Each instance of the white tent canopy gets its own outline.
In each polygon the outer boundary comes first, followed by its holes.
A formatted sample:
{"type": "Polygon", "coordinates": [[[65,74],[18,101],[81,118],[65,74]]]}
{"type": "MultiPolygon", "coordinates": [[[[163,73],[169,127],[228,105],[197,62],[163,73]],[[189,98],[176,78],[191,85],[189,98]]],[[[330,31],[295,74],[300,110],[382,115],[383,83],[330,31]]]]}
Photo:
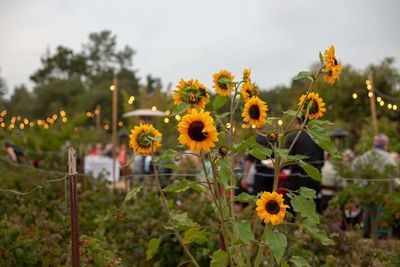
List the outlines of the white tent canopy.
{"type": "Polygon", "coordinates": [[[154,111],[150,109],[140,109],[125,113],[122,115],[124,118],[133,117],[163,117],[168,116],[162,111],[154,111]]]}

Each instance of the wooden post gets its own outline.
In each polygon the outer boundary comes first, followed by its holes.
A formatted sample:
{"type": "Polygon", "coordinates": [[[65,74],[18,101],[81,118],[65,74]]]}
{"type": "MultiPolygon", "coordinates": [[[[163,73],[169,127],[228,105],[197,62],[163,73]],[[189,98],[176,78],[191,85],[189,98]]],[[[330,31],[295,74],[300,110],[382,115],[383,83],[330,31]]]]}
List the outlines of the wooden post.
{"type": "Polygon", "coordinates": [[[79,243],[78,210],[77,186],[76,158],[76,152],[74,148],[70,147],[68,150],[68,156],[69,176],[70,206],[71,228],[71,233],[72,255],[72,267],[80,267],[79,243]]]}
{"type": "Polygon", "coordinates": [[[372,97],[368,98],[370,99],[370,105],[371,115],[373,126],[374,131],[375,135],[378,134],[378,123],[376,111],[376,105],[375,100],[376,102],[374,88],[373,75],[372,71],[371,71],[368,76],[368,80],[370,81],[371,90],[368,91],[372,92],[372,97]]]}
{"type": "Polygon", "coordinates": [[[115,189],[116,183],[116,158],[117,138],[117,122],[118,102],[118,79],[115,75],[113,81],[114,88],[113,93],[113,99],[112,128],[112,145],[113,165],[112,175],[113,179],[113,189],[115,189]]]}

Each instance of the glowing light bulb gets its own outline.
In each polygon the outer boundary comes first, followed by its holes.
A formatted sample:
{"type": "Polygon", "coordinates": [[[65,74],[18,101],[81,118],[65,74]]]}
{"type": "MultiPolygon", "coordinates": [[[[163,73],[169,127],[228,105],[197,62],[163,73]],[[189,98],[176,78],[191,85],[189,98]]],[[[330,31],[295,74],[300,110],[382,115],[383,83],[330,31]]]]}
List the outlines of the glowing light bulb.
{"type": "Polygon", "coordinates": [[[357,99],[358,96],[357,93],[353,93],[352,95],[353,99],[357,99]]]}
{"type": "Polygon", "coordinates": [[[382,100],[382,98],[381,97],[377,97],[377,102],[381,102],[382,100]]]}
{"type": "Polygon", "coordinates": [[[176,115],[175,118],[178,122],[179,121],[181,120],[181,116],[180,115],[176,115]]]}
{"type": "Polygon", "coordinates": [[[384,106],[385,102],[384,104],[384,101],[382,101],[378,104],[380,104],[380,106],[384,106]]]}
{"type": "Polygon", "coordinates": [[[110,91],[114,91],[115,89],[115,85],[111,85],[110,87],[110,91]]]}
{"type": "Polygon", "coordinates": [[[157,107],[155,106],[153,106],[152,109],[152,111],[157,111],[157,107]]]}
{"type": "Polygon", "coordinates": [[[277,123],[278,123],[279,126],[282,126],[283,124],[283,122],[280,118],[277,123]]]}
{"type": "Polygon", "coordinates": [[[397,110],[397,105],[394,104],[392,108],[394,109],[392,110],[397,110]]]}
{"type": "Polygon", "coordinates": [[[133,104],[134,100],[135,102],[135,97],[134,96],[130,96],[129,101],[128,99],[128,104],[133,104]]]}
{"type": "Polygon", "coordinates": [[[164,118],[164,123],[167,123],[165,124],[169,123],[169,118],[164,118]]]}
{"type": "Polygon", "coordinates": [[[373,95],[373,93],[371,92],[370,93],[369,91],[368,96],[370,99],[373,95]]]}
{"type": "Polygon", "coordinates": [[[388,103],[390,104],[387,105],[388,109],[392,109],[392,104],[388,103]]]}
{"type": "Polygon", "coordinates": [[[171,111],[170,110],[166,110],[165,113],[166,115],[170,115],[171,113],[171,111]]]}

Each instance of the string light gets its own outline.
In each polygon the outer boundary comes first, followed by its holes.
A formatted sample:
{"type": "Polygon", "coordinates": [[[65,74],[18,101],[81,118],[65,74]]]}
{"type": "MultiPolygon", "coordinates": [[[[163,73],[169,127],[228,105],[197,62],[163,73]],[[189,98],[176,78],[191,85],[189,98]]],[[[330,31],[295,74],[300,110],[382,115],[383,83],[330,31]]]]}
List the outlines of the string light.
{"type": "Polygon", "coordinates": [[[357,99],[358,96],[357,93],[353,93],[352,95],[353,99],[357,99]]]}
{"type": "Polygon", "coordinates": [[[105,130],[108,130],[109,129],[109,125],[107,124],[105,124],[104,127],[105,130]]]}
{"type": "Polygon", "coordinates": [[[384,101],[382,101],[378,104],[380,104],[380,106],[384,106],[384,101]]]}
{"type": "Polygon", "coordinates": [[[111,85],[110,87],[110,91],[114,91],[115,89],[115,85],[111,85]]]}
{"type": "Polygon", "coordinates": [[[152,107],[152,111],[155,111],[153,112],[157,111],[157,107],[155,106],[154,106],[152,107]]]}
{"type": "Polygon", "coordinates": [[[28,125],[29,124],[29,120],[26,118],[25,117],[23,121],[25,125],[28,125]]]}
{"type": "Polygon", "coordinates": [[[5,126],[6,126],[4,122],[3,121],[0,125],[3,129],[5,126]]]}
{"type": "Polygon", "coordinates": [[[24,129],[25,125],[24,123],[20,123],[19,127],[22,131],[24,129]]]}
{"type": "Polygon", "coordinates": [[[175,116],[175,118],[178,122],[179,121],[181,120],[181,116],[179,114],[175,116]]]}
{"type": "Polygon", "coordinates": [[[123,122],[121,121],[119,121],[118,124],[119,127],[122,127],[123,126],[123,122]]]}
{"type": "Polygon", "coordinates": [[[130,96],[129,101],[128,99],[128,104],[133,104],[134,100],[135,102],[135,97],[134,96],[130,96]]]}
{"type": "Polygon", "coordinates": [[[62,120],[63,123],[65,123],[69,120],[65,117],[63,117],[62,120]]]}
{"type": "Polygon", "coordinates": [[[392,104],[389,103],[387,106],[389,110],[392,109],[392,104]]]}
{"type": "Polygon", "coordinates": [[[171,113],[171,111],[170,110],[166,110],[165,113],[166,115],[170,115],[171,113]]]}
{"type": "Polygon", "coordinates": [[[397,110],[397,105],[394,104],[392,107],[393,110],[397,110]]]}
{"type": "Polygon", "coordinates": [[[369,91],[368,96],[370,99],[373,95],[373,93],[371,92],[370,93],[369,91]]]}
{"type": "Polygon", "coordinates": [[[168,124],[169,122],[169,118],[164,118],[164,123],[168,124]]]}
{"type": "Polygon", "coordinates": [[[382,100],[382,98],[381,97],[377,97],[377,102],[381,102],[382,100]]]}
{"type": "Polygon", "coordinates": [[[283,125],[283,122],[280,118],[277,123],[280,127],[281,126],[283,125]]]}
{"type": "Polygon", "coordinates": [[[0,114],[1,117],[4,117],[7,113],[6,109],[5,111],[4,109],[0,114]]]}
{"type": "Polygon", "coordinates": [[[30,122],[29,125],[30,127],[34,127],[34,122],[30,122]]]}

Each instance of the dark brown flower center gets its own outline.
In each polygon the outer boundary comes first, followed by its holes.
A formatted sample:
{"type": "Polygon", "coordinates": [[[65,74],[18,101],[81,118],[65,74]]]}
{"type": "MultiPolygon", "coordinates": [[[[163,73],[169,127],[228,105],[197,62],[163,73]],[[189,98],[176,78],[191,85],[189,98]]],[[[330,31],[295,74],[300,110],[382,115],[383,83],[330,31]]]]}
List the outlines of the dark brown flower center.
{"type": "Polygon", "coordinates": [[[337,58],[333,58],[334,60],[334,64],[335,66],[339,64],[338,63],[336,59],[337,58]]]}
{"type": "Polygon", "coordinates": [[[197,102],[197,96],[194,94],[190,94],[189,97],[189,102],[192,104],[196,104],[197,102]]]}
{"type": "Polygon", "coordinates": [[[252,119],[257,120],[260,118],[260,110],[258,105],[254,105],[250,106],[248,113],[249,113],[249,117],[252,119]]]}
{"type": "Polygon", "coordinates": [[[275,214],[279,213],[280,209],[280,207],[278,203],[274,200],[270,200],[270,201],[266,203],[265,207],[266,211],[270,214],[275,214]]]}
{"type": "Polygon", "coordinates": [[[191,139],[196,141],[199,142],[200,142],[206,139],[208,135],[206,132],[203,132],[204,127],[204,123],[200,121],[195,121],[191,123],[188,130],[188,134],[191,139]]]}
{"type": "Polygon", "coordinates": [[[276,141],[277,139],[277,134],[274,132],[270,132],[267,137],[269,142],[273,142],[272,143],[276,141]]]}
{"type": "Polygon", "coordinates": [[[226,90],[228,89],[228,83],[229,79],[226,77],[224,76],[220,76],[222,77],[218,80],[218,84],[221,89],[226,90]]]}
{"type": "MultiPolygon", "coordinates": [[[[309,111],[309,113],[310,115],[315,114],[317,114],[319,110],[319,107],[316,101],[314,100],[312,100],[313,101],[312,105],[309,111]]],[[[307,100],[304,106],[306,108],[308,107],[309,103],[311,100],[308,100],[307,100]]]]}

